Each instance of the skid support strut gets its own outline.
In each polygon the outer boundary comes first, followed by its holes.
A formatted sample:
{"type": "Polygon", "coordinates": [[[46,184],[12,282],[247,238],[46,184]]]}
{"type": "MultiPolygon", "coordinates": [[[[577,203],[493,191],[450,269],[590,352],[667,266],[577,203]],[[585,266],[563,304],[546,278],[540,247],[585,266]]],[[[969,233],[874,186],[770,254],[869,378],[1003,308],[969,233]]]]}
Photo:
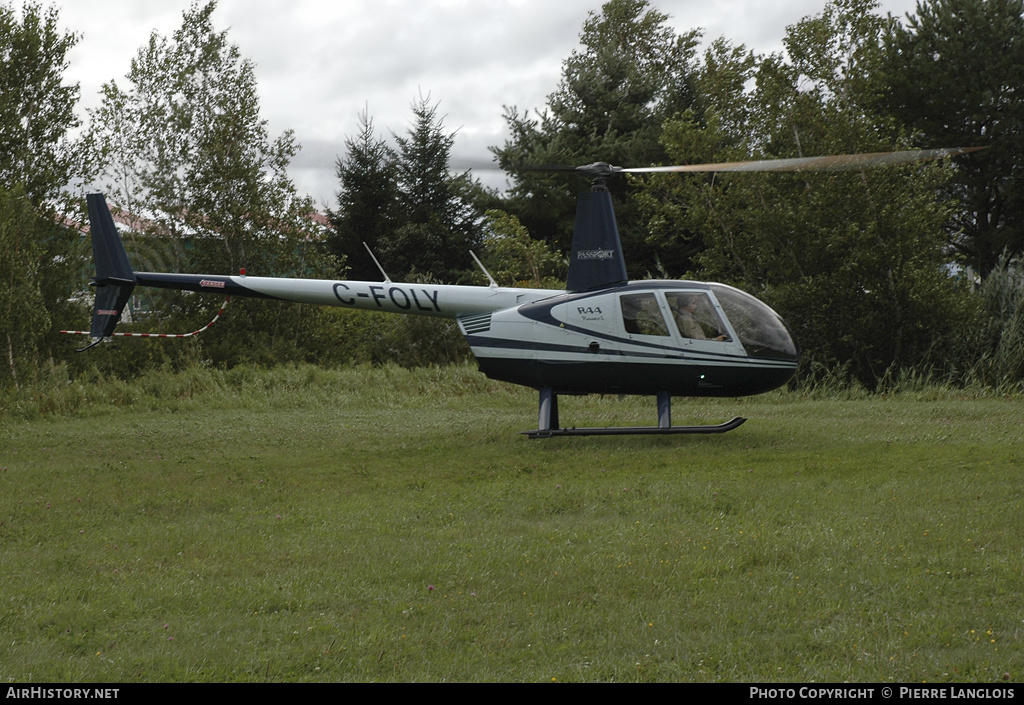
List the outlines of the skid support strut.
{"type": "Polygon", "coordinates": [[[538,425],[538,432],[544,432],[559,431],[558,404],[557,396],[551,387],[545,387],[540,389],[538,425]]]}
{"type": "Polygon", "coordinates": [[[715,425],[671,426],[671,394],[665,390],[657,393],[657,409],[658,425],[649,427],[560,428],[559,421],[557,395],[550,386],[539,389],[538,429],[523,433],[532,439],[559,436],[611,435],[705,434],[722,433],[735,429],[745,422],[744,418],[736,417],[724,423],[715,425]]]}

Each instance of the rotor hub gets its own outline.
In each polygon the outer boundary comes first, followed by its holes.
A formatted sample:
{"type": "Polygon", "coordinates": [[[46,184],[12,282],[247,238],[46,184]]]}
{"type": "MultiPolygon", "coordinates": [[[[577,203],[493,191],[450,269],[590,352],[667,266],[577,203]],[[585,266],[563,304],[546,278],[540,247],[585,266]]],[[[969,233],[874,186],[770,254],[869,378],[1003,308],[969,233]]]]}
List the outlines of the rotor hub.
{"type": "Polygon", "coordinates": [[[605,162],[594,162],[592,164],[576,167],[577,172],[591,180],[593,190],[606,191],[608,178],[614,175],[622,172],[622,167],[618,167],[605,162]]]}

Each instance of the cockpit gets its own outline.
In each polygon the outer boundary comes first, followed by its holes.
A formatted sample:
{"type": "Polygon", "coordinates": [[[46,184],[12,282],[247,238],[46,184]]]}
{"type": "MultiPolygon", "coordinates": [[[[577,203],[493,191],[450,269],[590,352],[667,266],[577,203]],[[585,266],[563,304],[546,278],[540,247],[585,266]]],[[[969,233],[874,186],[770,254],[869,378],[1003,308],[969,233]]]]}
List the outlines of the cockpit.
{"type": "Polygon", "coordinates": [[[712,351],[720,348],[721,352],[743,354],[758,358],[796,361],[798,350],[783,320],[769,307],[752,296],[730,286],[719,284],[701,285],[700,289],[686,287],[685,283],[680,283],[680,289],[659,289],[619,294],[619,301],[624,331],[629,337],[670,339],[677,336],[684,349],[712,351]],[[743,348],[742,352],[736,349],[736,342],[743,348]]]}

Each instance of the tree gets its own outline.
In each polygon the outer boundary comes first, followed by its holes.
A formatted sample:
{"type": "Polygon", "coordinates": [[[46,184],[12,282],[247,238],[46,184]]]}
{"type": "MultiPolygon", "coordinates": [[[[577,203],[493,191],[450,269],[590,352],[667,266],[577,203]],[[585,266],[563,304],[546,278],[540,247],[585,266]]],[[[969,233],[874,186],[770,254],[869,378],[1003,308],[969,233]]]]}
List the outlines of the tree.
{"type": "Polygon", "coordinates": [[[60,30],[57,9],[42,10],[38,4],[26,3],[19,16],[9,4],[0,5],[0,282],[0,328],[12,382],[18,383],[18,372],[33,369],[39,354],[46,353],[59,336],[51,326],[66,317],[75,279],[68,274],[78,263],[78,234],[59,224],[74,211],[73,187],[89,178],[81,142],[73,138],[72,131],[80,125],[73,109],[80,93],[77,84],[64,83],[68,53],[78,41],[77,35],[60,30]]]}
{"type": "MultiPolygon", "coordinates": [[[[286,170],[299,148],[290,131],[272,140],[261,116],[253,64],[229,41],[226,31],[215,31],[211,18],[217,2],[193,3],[183,16],[183,24],[169,39],[154,33],[132,62],[127,78],[131,87],[125,92],[113,81],[104,87],[104,102],[92,117],[92,129],[106,167],[107,192],[114,204],[133,216],[145,237],[135,239],[137,248],[153,250],[150,243],[171,243],[176,264],[187,271],[235,272],[244,267],[249,273],[280,276],[317,274],[327,268],[309,244],[321,235],[312,218],[313,201],[297,194],[286,170]]],[[[203,341],[212,356],[222,360],[250,359],[264,354],[278,357],[299,353],[267,350],[296,339],[302,317],[295,309],[245,301],[220,327],[221,335],[203,341]]],[[[175,295],[157,302],[155,309],[183,309],[196,316],[197,297],[175,295]]]]}
{"type": "Polygon", "coordinates": [[[585,50],[571,54],[564,64],[562,82],[549,100],[552,115],[558,123],[562,153],[619,163],[658,160],[665,154],[658,141],[663,119],[692,106],[693,96],[689,82],[698,30],[679,37],[666,23],[669,17],[651,8],[645,0],[613,0],[603,5],[601,14],[590,13],[579,39],[585,50]]]}
{"type": "Polygon", "coordinates": [[[915,130],[914,141],[923,146],[992,146],[989,150],[964,158],[945,197],[962,204],[948,230],[950,245],[974,267],[984,273],[995,267],[1002,252],[1024,253],[1024,162],[1019,158],[1024,151],[1024,0],[929,0],[918,3],[916,15],[910,16],[906,27],[895,23],[885,37],[886,59],[880,72],[883,86],[877,99],[881,108],[915,130]]]}
{"type": "Polygon", "coordinates": [[[253,63],[241,57],[239,48],[228,41],[227,33],[214,31],[211,18],[217,2],[208,2],[204,7],[194,3],[183,15],[183,24],[170,39],[153,34],[134,60],[127,77],[133,88],[124,93],[113,81],[104,87],[104,103],[93,117],[94,130],[107,156],[108,195],[134,215],[147,214],[160,232],[179,237],[192,233],[217,239],[220,254],[211,253],[210,264],[234,270],[242,266],[271,274],[276,253],[270,252],[282,233],[297,234],[309,229],[303,220],[313,209],[308,199],[298,197],[285,169],[299,149],[290,131],[270,141],[266,121],[261,119],[253,63]]]}
{"type": "MultiPolygon", "coordinates": [[[[505,209],[517,215],[534,236],[563,249],[569,249],[575,194],[582,185],[579,179],[521,170],[521,166],[578,165],[600,161],[626,166],[663,165],[666,154],[659,140],[663,121],[696,104],[692,80],[694,52],[700,35],[696,29],[679,37],[667,23],[669,17],[651,8],[646,0],[611,0],[602,6],[601,14],[590,13],[580,36],[581,51],[575,51],[563,64],[562,79],[556,91],[549,96],[547,109],[533,118],[512,107],[505,112],[512,138],[501,148],[493,148],[502,167],[515,175],[516,182],[505,209]]],[[[653,266],[655,255],[645,244],[643,229],[631,199],[634,187],[624,179],[609,184],[615,198],[621,238],[630,266],[641,272],[653,266]]]]}
{"type": "MultiPolygon", "coordinates": [[[[936,203],[938,190],[949,176],[949,170],[933,165],[848,172],[790,174],[774,173],[649,179],[647,206],[657,233],[701,233],[704,250],[697,255],[701,278],[720,279],[745,288],[774,306],[790,323],[808,358],[827,365],[850,363],[852,371],[863,384],[874,388],[893,366],[921,364],[959,329],[948,322],[964,314],[963,302],[946,270],[942,230],[949,208],[936,203]]],[[[712,84],[704,122],[693,118],[671,121],[665,129],[665,145],[679,163],[890,150],[901,147],[898,126],[872,112],[869,106],[878,88],[871,78],[880,56],[881,39],[889,21],[874,14],[875,0],[833,0],[821,14],[789,27],[785,41],[790,61],[778,56],[756,57],[756,70],[743,53],[718,44],[701,79],[712,84]],[[756,79],[752,92],[743,89],[751,75],[756,79]]]]}
{"type": "Polygon", "coordinates": [[[957,361],[968,379],[977,379],[997,389],[1019,390],[1024,378],[1024,275],[1019,258],[1003,254],[982,282],[977,293],[982,308],[976,324],[965,329],[957,361]]]}
{"type": "MultiPolygon", "coordinates": [[[[662,143],[667,149],[667,160],[676,163],[706,163],[745,160],[753,148],[749,143],[751,123],[760,115],[752,93],[745,89],[754,79],[761,60],[743,46],[733,46],[722,37],[713,42],[705,52],[703,64],[692,76],[701,107],[697,110],[687,110],[663,123],[662,143]]],[[[688,184],[703,183],[707,180],[681,180],[677,176],[659,179],[647,179],[634,198],[642,211],[646,227],[645,244],[655,255],[656,271],[666,278],[680,276],[699,267],[698,258],[707,248],[703,233],[708,225],[699,219],[688,218],[687,211],[694,207],[689,200],[672,194],[688,184]],[[671,253],[671,258],[661,259],[662,253],[671,253]]]]}
{"type": "Polygon", "coordinates": [[[412,106],[415,119],[405,137],[398,137],[394,166],[397,178],[398,202],[398,226],[388,238],[379,241],[380,256],[390,276],[405,278],[412,272],[427,273],[441,281],[454,282],[471,266],[469,251],[480,242],[482,235],[482,205],[489,198],[481,185],[472,179],[470,172],[452,175],[449,170],[451,149],[455,135],[445,131],[442,118],[437,115],[438,104],[430,104],[429,98],[422,98],[412,106]]]}
{"type": "Polygon", "coordinates": [[[381,274],[363,244],[377,252],[379,243],[386,240],[397,228],[398,222],[396,211],[398,204],[397,170],[394,152],[374,133],[372,120],[365,111],[360,117],[360,132],[356,137],[345,139],[346,156],[337,160],[336,171],[340,184],[340,189],[337,195],[338,209],[329,214],[333,231],[327,242],[330,251],[348,265],[350,278],[357,280],[376,280],[381,274]]]}
{"type": "Polygon", "coordinates": [[[79,95],[78,86],[63,83],[63,74],[67,67],[67,54],[79,40],[75,34],[62,32],[58,26],[58,13],[55,7],[43,12],[37,3],[24,5],[20,23],[11,5],[0,5],[0,138],[0,183],[9,187],[21,183],[25,194],[35,205],[57,195],[77,177],[81,176],[81,155],[69,132],[81,124],[73,111],[79,95]]]}
{"type": "Polygon", "coordinates": [[[4,333],[3,345],[11,382],[19,387],[19,369],[24,371],[33,367],[33,358],[49,326],[50,320],[39,285],[43,250],[41,244],[48,229],[55,228],[53,221],[42,217],[20,188],[12,190],[0,189],[0,292],[0,328],[4,333]]]}
{"type": "Polygon", "coordinates": [[[520,287],[560,289],[564,287],[567,271],[567,260],[560,252],[550,250],[544,242],[532,239],[516,217],[499,210],[489,210],[486,214],[487,230],[483,244],[482,260],[490,273],[500,285],[520,287]]]}

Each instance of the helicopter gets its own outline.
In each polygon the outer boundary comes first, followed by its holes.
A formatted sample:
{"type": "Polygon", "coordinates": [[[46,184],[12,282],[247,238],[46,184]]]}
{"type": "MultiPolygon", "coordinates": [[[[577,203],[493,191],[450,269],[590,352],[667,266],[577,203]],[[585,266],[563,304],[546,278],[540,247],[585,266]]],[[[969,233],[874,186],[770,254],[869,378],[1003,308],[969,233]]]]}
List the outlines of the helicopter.
{"type": "Polygon", "coordinates": [[[801,351],[782,317],[758,298],[727,284],[681,280],[629,280],[607,179],[623,173],[853,170],[949,157],[979,149],[970,147],[691,165],[625,168],[600,162],[568,169],[591,179],[591,190],[578,196],[565,290],[501,287],[473,255],[490,282],[487,287],[392,282],[381,267],[383,281],[319,280],[235,275],[134,272],[102,193],[87,196],[96,271],[94,311],[90,331],[61,331],[90,335],[90,342],[81,352],[118,335],[148,335],[113,332],[136,286],[168,289],[454,319],[478,362],[479,370],[490,378],[538,390],[538,428],[523,433],[533,439],[559,436],[722,433],[736,429],[746,421],[741,416],[715,425],[672,425],[672,397],[740,397],[767,392],[786,384],[796,373],[801,351]],[[656,398],[656,426],[579,428],[560,426],[558,396],[590,394],[641,395],[656,398]]]}

